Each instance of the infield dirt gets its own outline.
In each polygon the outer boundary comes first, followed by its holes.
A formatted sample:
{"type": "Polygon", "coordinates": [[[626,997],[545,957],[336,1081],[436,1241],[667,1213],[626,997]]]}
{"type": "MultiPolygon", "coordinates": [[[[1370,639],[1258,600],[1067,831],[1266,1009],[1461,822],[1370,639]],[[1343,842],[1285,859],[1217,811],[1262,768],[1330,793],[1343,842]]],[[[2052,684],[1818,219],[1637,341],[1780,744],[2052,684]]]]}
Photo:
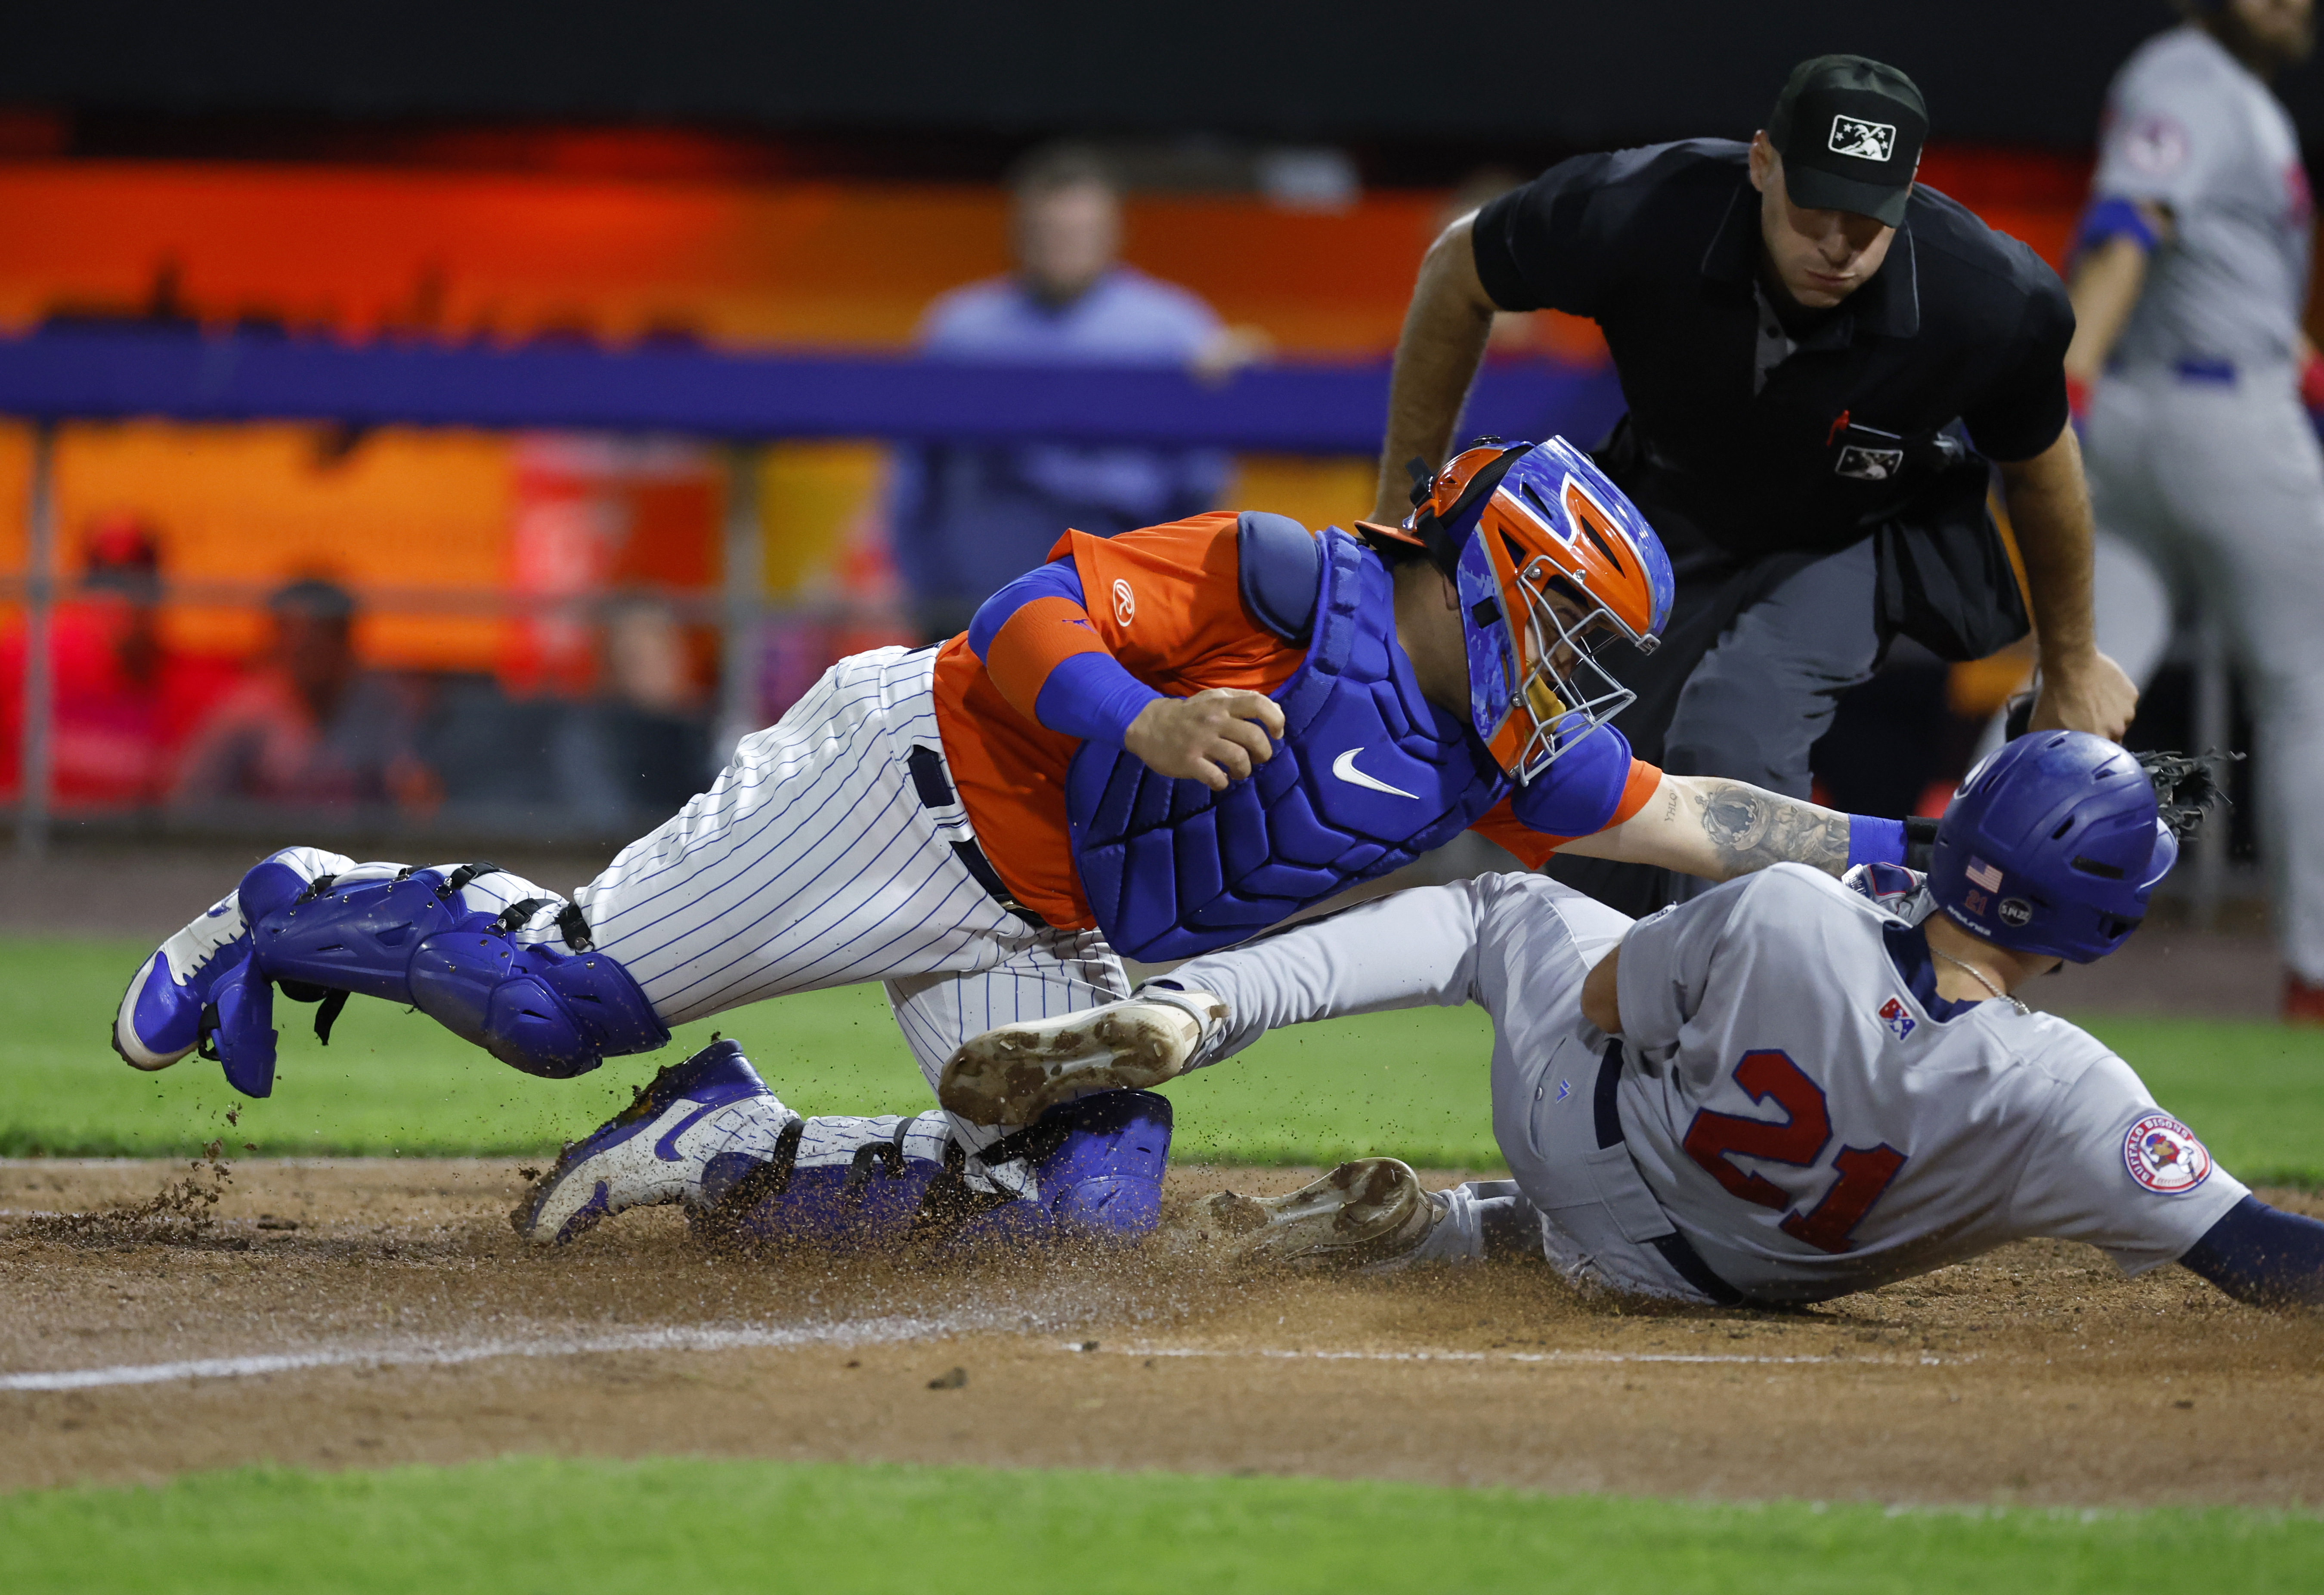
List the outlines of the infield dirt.
{"type": "MultiPolygon", "coordinates": [[[[569,1249],[524,1248],[505,1221],[523,1185],[512,1162],[239,1162],[226,1177],[149,1163],[0,1163],[0,1489],[139,1480],[259,1460],[344,1468],[541,1451],[1314,1474],[1704,1497],[2077,1504],[2324,1505],[2324,1323],[2243,1309],[2175,1267],[2126,1281],[2097,1252],[2072,1243],[2029,1243],[1914,1281],[1794,1314],[1683,1309],[1580,1295],[1541,1265],[1434,1269],[1384,1278],[1237,1269],[1189,1241],[1126,1254],[928,1264],[880,1257],[741,1257],[700,1247],[667,1210],[624,1215],[569,1249]],[[273,1358],[262,1372],[161,1370],[153,1364],[273,1358]],[[86,1371],[85,1388],[22,1388],[26,1375],[86,1371]]],[[[1313,1171],[1195,1167],[1171,1175],[1175,1214],[1216,1189],[1286,1190],[1313,1171]]],[[[2278,1191],[2270,1199],[2322,1215],[2324,1201],[2278,1191]]]]}

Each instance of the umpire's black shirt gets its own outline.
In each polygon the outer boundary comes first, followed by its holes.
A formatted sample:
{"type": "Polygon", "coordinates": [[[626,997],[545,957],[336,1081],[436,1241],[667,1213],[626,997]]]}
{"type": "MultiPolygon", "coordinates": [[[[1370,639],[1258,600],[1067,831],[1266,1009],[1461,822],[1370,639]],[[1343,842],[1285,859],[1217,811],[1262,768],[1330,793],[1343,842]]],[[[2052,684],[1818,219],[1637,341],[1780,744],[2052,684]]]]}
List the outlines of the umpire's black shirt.
{"type": "Polygon", "coordinates": [[[1747,145],[1724,140],[1694,140],[1570,160],[1483,207],[1473,226],[1474,261],[1486,292],[1504,310],[1556,309],[1596,320],[1607,338],[1630,412],[1603,456],[1610,473],[1659,528],[1674,512],[1729,556],[1845,546],[1905,505],[1917,474],[1902,468],[1904,443],[1962,419],[1978,450],[2001,462],[2027,459],[2055,443],[2070,414],[2061,363],[2074,324],[2060,280],[2025,244],[1995,231],[1943,193],[1916,186],[1881,270],[1831,311],[1805,317],[1787,303],[1788,334],[1759,287],[1760,197],[1748,180],[1747,145]],[[1768,369],[1759,342],[1776,354],[1794,333],[1797,348],[1768,369]]]}

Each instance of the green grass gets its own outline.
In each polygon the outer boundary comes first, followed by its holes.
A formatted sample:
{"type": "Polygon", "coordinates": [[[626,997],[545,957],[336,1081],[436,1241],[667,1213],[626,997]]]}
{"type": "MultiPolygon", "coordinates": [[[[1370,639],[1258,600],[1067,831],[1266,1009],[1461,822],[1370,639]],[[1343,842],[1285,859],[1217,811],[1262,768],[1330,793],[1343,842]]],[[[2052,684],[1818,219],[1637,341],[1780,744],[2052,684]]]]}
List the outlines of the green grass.
{"type": "Polygon", "coordinates": [[[2324,1552],[2324,1524],[2310,1517],[2214,1509],[2095,1514],[2022,1510],[1888,1512],[1880,1507],[1543,1497],[1378,1482],[672,1460],[637,1463],[512,1459],[479,1464],[332,1475],[260,1468],[184,1478],[161,1489],[78,1489],[0,1497],[0,1574],[14,1595],[52,1590],[539,1591],[587,1590],[1108,1591],[1305,1591],[1570,1590],[1609,1595],[1771,1590],[1858,1595],[1910,1590],[2111,1591],[2185,1581],[2248,1595],[2310,1589],[2324,1552]]]}
{"type": "Polygon", "coordinates": [[[2253,1022],[2085,1016],[2085,1028],[2135,1067],[2157,1102],[2198,1131],[2223,1166],[2250,1185],[2324,1185],[2324,1031],[2253,1022]]]}
{"type": "MultiPolygon", "coordinates": [[[[567,1083],[530,1079],[495,1064],[420,1016],[366,999],[350,1002],[326,1049],[309,1033],[312,1008],[278,1002],[282,1053],[275,1096],[254,1103],[233,1096],[215,1065],[194,1058],[155,1076],[127,1071],[109,1050],[104,1034],[126,977],[150,948],[134,943],[0,940],[8,976],[0,992],[0,1155],[185,1155],[216,1135],[268,1154],[535,1155],[598,1122],[658,1066],[707,1041],[714,1027],[740,1039],[784,1100],[805,1112],[918,1111],[930,1099],[873,986],[764,1002],[685,1029],[665,1054],[613,1060],[599,1072],[567,1083]],[[241,1121],[230,1129],[221,1115],[235,1104],[241,1121]]],[[[1292,1029],[1268,1037],[1241,1058],[1169,1087],[1179,1106],[1178,1156],[1197,1160],[1323,1163],[1370,1152],[1392,1152],[1425,1166],[1498,1167],[1487,1092],[1489,1026],[1478,1010],[1423,1010],[1292,1029]]],[[[2136,1066],[2162,1103],[2200,1132],[2225,1166],[2252,1183],[2324,1184],[2324,1034],[2254,1023],[2100,1019],[2090,1028],[2136,1066]]]]}
{"type": "MultiPolygon", "coordinates": [[[[762,1074],[790,1105],[806,1112],[918,1112],[932,1100],[876,985],[801,995],[752,1006],[682,1029],[663,1054],[613,1059],[595,1073],[566,1082],[532,1079],[501,1065],[423,1017],[374,1000],[350,1001],[325,1048],[311,1035],[312,1008],[277,999],[275,1019],[282,1033],[275,1094],[255,1102],[232,1093],[216,1065],[193,1057],[154,1075],[129,1071],[111,1051],[106,1034],[124,984],[152,947],[129,942],[0,940],[0,1156],[189,1155],[213,1136],[272,1155],[537,1155],[600,1122],[659,1066],[707,1042],[715,1029],[741,1040],[762,1074]],[[240,1108],[237,1126],[222,1120],[229,1106],[240,1108]]],[[[1478,1010],[1395,1014],[1269,1037],[1243,1059],[1170,1086],[1182,1109],[1175,1145],[1180,1157],[1212,1161],[1328,1162],[1372,1151],[1396,1151],[1430,1166],[1497,1166],[1487,1095],[1489,1026],[1478,1010]]]]}

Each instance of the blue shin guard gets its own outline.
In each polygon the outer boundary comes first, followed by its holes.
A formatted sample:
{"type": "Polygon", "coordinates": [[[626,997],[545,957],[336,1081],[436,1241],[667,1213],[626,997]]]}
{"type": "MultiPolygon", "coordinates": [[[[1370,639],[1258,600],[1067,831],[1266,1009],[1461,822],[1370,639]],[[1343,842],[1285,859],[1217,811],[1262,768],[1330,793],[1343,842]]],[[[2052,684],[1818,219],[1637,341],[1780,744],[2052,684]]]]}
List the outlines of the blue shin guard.
{"type": "Polygon", "coordinates": [[[705,1236],[850,1245],[926,1241],[955,1250],[1020,1246],[1067,1236],[1129,1243],[1156,1227],[1172,1127],[1170,1102],[1149,1092],[1110,1092],[1052,1108],[1035,1126],[986,1149],[980,1160],[995,1168],[1023,1159],[1030,1174],[1021,1194],[969,1171],[967,1156],[950,1135],[949,1117],[938,1111],[906,1118],[816,1118],[787,1129],[773,1160],[714,1159],[702,1179],[705,1204],[693,1217],[705,1236]]]}
{"type": "Polygon", "coordinates": [[[249,964],[221,989],[210,1037],[232,1083],[247,1094],[264,1095],[271,1087],[274,1050],[271,982],[297,1000],[325,1002],[317,1028],[323,1037],[347,993],[411,1005],[514,1068],[544,1077],[565,1078],[595,1068],[604,1057],[656,1049],[670,1038],[641,989],[616,959],[588,951],[585,927],[572,953],[515,938],[530,913],[550,905],[550,899],[527,899],[498,914],[468,909],[461,890],[490,866],[405,871],[392,879],[318,879],[288,901],[275,900],[263,866],[244,880],[242,903],[254,939],[249,964]]]}

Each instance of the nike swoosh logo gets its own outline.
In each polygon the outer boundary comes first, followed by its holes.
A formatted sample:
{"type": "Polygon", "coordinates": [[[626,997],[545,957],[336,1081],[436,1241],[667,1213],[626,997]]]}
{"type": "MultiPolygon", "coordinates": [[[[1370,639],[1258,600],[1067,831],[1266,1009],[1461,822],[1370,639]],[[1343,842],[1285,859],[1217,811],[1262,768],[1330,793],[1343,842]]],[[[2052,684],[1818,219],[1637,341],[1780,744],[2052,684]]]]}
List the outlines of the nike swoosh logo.
{"type": "Polygon", "coordinates": [[[1419,800],[1419,796],[1380,780],[1355,768],[1354,760],[1363,749],[1360,746],[1344,751],[1336,757],[1332,765],[1332,771],[1338,779],[1359,787],[1409,799],[1419,800]]]}
{"type": "Polygon", "coordinates": [[[682,1156],[676,1144],[679,1137],[703,1119],[727,1104],[722,1100],[704,1103],[660,1138],[653,1148],[657,1159],[664,1161],[679,1161],[682,1156]]]}

